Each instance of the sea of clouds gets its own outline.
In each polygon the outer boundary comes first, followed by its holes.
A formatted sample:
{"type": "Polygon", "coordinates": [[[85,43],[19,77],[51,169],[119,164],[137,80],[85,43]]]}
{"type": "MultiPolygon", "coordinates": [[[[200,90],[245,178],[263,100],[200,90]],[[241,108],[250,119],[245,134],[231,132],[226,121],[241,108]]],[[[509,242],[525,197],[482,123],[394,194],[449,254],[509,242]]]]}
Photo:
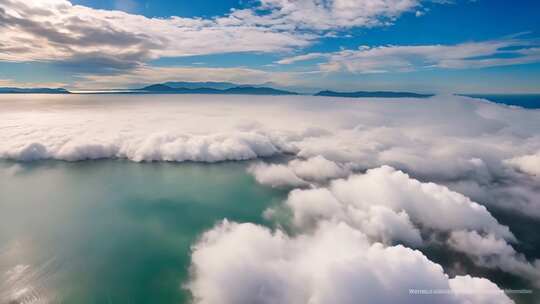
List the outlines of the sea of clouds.
{"type": "Polygon", "coordinates": [[[540,111],[504,106],[470,98],[450,95],[423,99],[344,99],[307,96],[230,96],[150,95],[6,96],[0,98],[0,158],[21,161],[48,159],[71,161],[106,158],[116,158],[140,161],[207,162],[253,160],[247,170],[261,184],[290,190],[287,200],[279,206],[266,210],[263,216],[277,224],[273,229],[253,224],[224,221],[205,233],[192,248],[192,276],[187,286],[198,303],[358,303],[359,299],[375,300],[380,303],[512,303],[511,299],[490,280],[467,275],[451,277],[440,265],[428,259],[421,250],[434,243],[467,256],[475,265],[508,273],[522,278],[538,289],[540,285],[540,260],[529,259],[514,248],[521,241],[488,210],[494,208],[536,219],[540,219],[540,111]]]}

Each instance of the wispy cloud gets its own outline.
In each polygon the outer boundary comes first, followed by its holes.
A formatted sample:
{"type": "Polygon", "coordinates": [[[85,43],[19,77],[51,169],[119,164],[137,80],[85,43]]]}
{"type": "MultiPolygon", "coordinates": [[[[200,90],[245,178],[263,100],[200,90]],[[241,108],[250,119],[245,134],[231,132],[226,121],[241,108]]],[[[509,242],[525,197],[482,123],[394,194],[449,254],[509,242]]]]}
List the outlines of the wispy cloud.
{"type": "Polygon", "coordinates": [[[276,63],[281,64],[292,64],[296,62],[305,61],[314,59],[325,58],[329,56],[329,54],[321,53],[310,53],[306,54],[284,58],[278,61],[276,61],[276,63]]]}
{"type": "Polygon", "coordinates": [[[374,47],[362,46],[354,50],[345,50],[329,53],[310,53],[282,59],[276,62],[283,65],[313,59],[321,58],[325,60],[320,65],[320,70],[327,72],[378,73],[389,72],[404,72],[430,68],[457,69],[480,68],[511,65],[531,63],[540,61],[540,49],[538,41],[534,40],[521,39],[513,37],[502,38],[502,39],[477,42],[470,42],[452,45],[420,45],[416,46],[406,45],[391,45],[374,47]]]}
{"type": "Polygon", "coordinates": [[[420,0],[364,0],[360,1],[340,0],[323,1],[317,0],[261,0],[262,7],[272,11],[268,19],[285,24],[290,24],[296,27],[301,28],[324,30],[329,30],[354,27],[369,27],[385,25],[389,24],[403,13],[411,11],[420,6],[420,0]]]}
{"type": "Polygon", "coordinates": [[[24,82],[16,81],[12,79],[0,79],[0,87],[9,87],[30,88],[42,87],[53,88],[58,88],[65,87],[67,83],[59,82],[24,82]]]}

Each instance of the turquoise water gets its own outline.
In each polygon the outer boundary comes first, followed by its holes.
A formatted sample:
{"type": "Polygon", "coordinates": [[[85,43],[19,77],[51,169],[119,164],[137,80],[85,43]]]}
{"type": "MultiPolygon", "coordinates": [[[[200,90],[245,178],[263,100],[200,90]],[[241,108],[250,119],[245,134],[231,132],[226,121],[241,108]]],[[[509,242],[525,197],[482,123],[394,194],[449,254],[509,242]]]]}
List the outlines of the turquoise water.
{"type": "Polygon", "coordinates": [[[203,164],[137,163],[122,161],[104,160],[71,163],[63,162],[39,162],[27,164],[0,162],[0,269],[0,274],[12,274],[0,287],[0,303],[11,301],[18,303],[39,298],[64,303],[185,303],[190,297],[182,287],[188,276],[190,246],[202,232],[224,218],[266,224],[261,215],[266,208],[283,200],[287,193],[258,185],[245,171],[246,163],[203,164]]]}

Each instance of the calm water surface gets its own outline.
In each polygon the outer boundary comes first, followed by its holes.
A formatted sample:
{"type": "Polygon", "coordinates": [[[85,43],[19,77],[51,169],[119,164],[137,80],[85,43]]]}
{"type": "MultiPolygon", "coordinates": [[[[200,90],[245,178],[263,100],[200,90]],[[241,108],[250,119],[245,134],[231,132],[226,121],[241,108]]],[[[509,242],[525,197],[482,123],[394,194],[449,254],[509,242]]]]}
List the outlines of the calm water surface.
{"type": "Polygon", "coordinates": [[[4,276],[0,285],[0,303],[29,303],[52,302],[75,303],[185,303],[190,297],[181,286],[188,276],[190,246],[202,232],[224,218],[266,224],[261,215],[265,208],[283,200],[286,193],[257,185],[245,171],[246,163],[205,164],[137,163],[124,161],[105,160],[69,163],[65,162],[39,162],[27,164],[0,162],[0,275],[4,276]]]}

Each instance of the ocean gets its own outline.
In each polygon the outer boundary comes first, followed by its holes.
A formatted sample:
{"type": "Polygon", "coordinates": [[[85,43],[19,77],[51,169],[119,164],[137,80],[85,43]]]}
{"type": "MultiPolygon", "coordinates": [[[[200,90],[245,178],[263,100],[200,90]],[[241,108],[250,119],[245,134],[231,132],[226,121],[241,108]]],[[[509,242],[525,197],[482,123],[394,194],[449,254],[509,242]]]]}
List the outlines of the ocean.
{"type": "Polygon", "coordinates": [[[465,96],[476,98],[486,99],[493,102],[508,105],[517,106],[529,109],[540,109],[540,94],[469,94],[465,96]]]}

